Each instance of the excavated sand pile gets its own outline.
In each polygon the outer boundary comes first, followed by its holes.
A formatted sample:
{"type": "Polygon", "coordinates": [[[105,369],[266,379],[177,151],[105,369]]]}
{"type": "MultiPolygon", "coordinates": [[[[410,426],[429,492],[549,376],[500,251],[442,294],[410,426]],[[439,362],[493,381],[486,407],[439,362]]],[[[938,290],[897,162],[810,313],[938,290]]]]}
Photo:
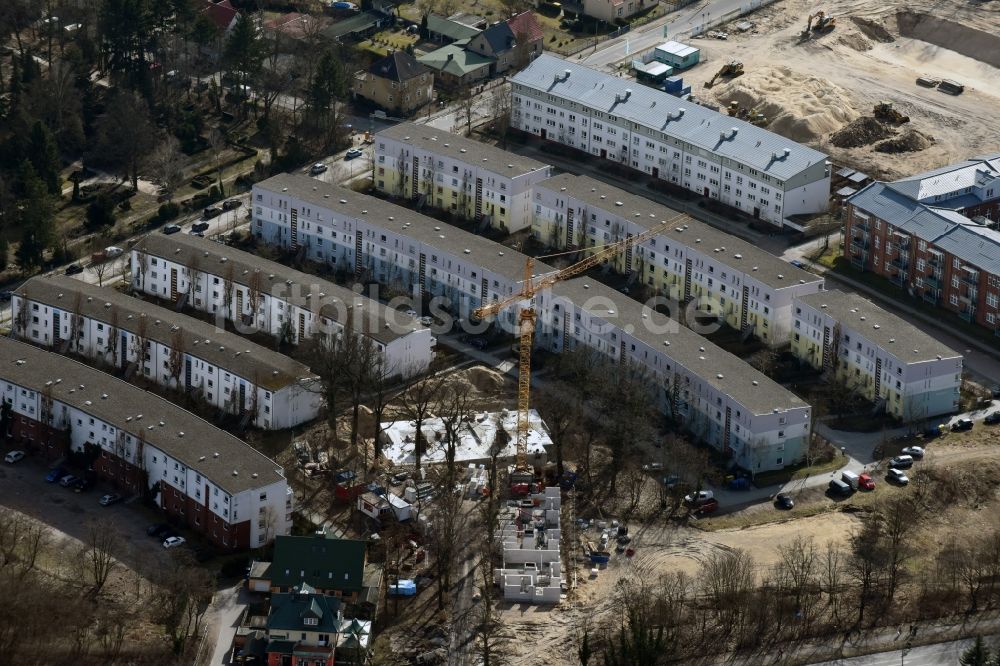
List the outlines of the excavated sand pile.
{"type": "Polygon", "coordinates": [[[886,139],[895,135],[895,131],[888,125],[872,117],[867,116],[858,118],[842,129],[832,134],[831,139],[832,145],[842,148],[852,148],[864,146],[886,139]]]}
{"type": "Polygon", "coordinates": [[[916,130],[911,129],[904,132],[898,136],[881,142],[875,145],[875,150],[879,152],[890,153],[917,152],[931,147],[935,142],[934,138],[916,130]]]}
{"type": "Polygon", "coordinates": [[[846,91],[826,79],[797,73],[786,67],[764,67],[749,72],[733,80],[718,90],[717,97],[725,108],[734,100],[742,107],[762,113],[768,120],[768,129],[798,142],[811,142],[837,130],[858,117],[860,113],[849,103],[850,96],[846,91]]]}

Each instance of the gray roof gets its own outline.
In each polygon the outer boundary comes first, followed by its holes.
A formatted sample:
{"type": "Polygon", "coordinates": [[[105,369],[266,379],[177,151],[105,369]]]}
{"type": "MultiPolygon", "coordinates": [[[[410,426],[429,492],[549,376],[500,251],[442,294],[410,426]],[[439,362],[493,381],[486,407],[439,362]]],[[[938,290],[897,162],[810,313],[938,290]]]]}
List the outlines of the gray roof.
{"type": "Polygon", "coordinates": [[[365,11],[340,21],[335,22],[321,32],[328,39],[337,39],[344,36],[349,35],[367,30],[377,26],[388,18],[387,14],[377,11],[365,11]]]}
{"type": "Polygon", "coordinates": [[[281,481],[284,477],[282,467],[236,437],[155,394],[58,354],[45,351],[27,344],[4,338],[0,340],[0,378],[35,391],[51,390],[53,399],[75,407],[135,436],[141,435],[146,442],[193,469],[231,494],[262,487],[281,481]]]}
{"type": "MultiPolygon", "coordinates": [[[[395,310],[390,313],[387,306],[357,293],[350,289],[244,251],[193,235],[152,233],[142,238],[134,247],[132,251],[143,251],[153,256],[159,256],[189,267],[196,266],[199,271],[225,277],[230,269],[233,282],[250,288],[253,274],[258,271],[261,275],[259,289],[263,293],[280,295],[282,299],[303,307],[310,307],[309,295],[314,292],[323,294],[323,301],[329,305],[321,310],[321,314],[337,321],[340,308],[334,307],[334,303],[352,303],[355,312],[362,308],[369,313],[375,311],[376,326],[365,332],[375,340],[386,344],[424,327],[414,318],[395,310]],[[297,292],[289,284],[300,286],[297,292]]],[[[323,184],[317,180],[301,175],[306,185],[323,184]]]]}
{"type": "Polygon", "coordinates": [[[458,77],[489,67],[493,63],[493,59],[464,49],[464,41],[459,41],[422,55],[417,58],[420,63],[432,69],[458,77]]]}
{"type": "Polygon", "coordinates": [[[990,273],[1000,274],[1000,233],[984,227],[953,211],[928,206],[912,199],[886,183],[876,182],[866,187],[846,200],[854,206],[900,229],[934,245],[960,259],[990,273]]]}
{"type": "MultiPolygon", "coordinates": [[[[525,255],[482,237],[465,231],[395,204],[336,185],[330,184],[299,174],[279,174],[255,185],[255,189],[262,188],[281,194],[285,187],[288,193],[313,205],[336,211],[341,214],[363,220],[388,230],[395,230],[423,243],[474,263],[496,274],[518,279],[524,274],[525,255]]],[[[539,272],[555,269],[536,262],[539,272]]]]}
{"type": "Polygon", "coordinates": [[[733,159],[782,180],[792,177],[808,167],[826,161],[827,156],[813,149],[743,121],[634,82],[543,53],[512,78],[513,82],[616,116],[655,131],[662,131],[716,154],[733,159]],[[719,134],[732,128],[739,129],[735,137],[723,140],[719,134]],[[618,103],[615,96],[624,98],[628,89],[631,93],[626,101],[618,103]],[[679,108],[685,109],[683,116],[676,118],[679,108]],[[787,157],[782,154],[786,148],[791,151],[787,157]]]}
{"type": "Polygon", "coordinates": [[[651,328],[664,329],[671,324],[670,318],[607,286],[587,277],[579,277],[559,283],[552,288],[553,294],[567,299],[591,313],[625,330],[655,350],[659,350],[723,393],[728,395],[754,414],[772,413],[774,409],[806,408],[808,404],[785,388],[731,353],[725,351],[690,329],[672,321],[675,330],[666,334],[652,331],[651,328]],[[609,314],[607,302],[613,303],[614,314],[609,314]]]}
{"type": "Polygon", "coordinates": [[[413,145],[413,146],[471,164],[501,176],[512,178],[551,167],[536,160],[503,150],[492,145],[483,143],[455,134],[443,131],[426,125],[405,122],[387,128],[377,133],[377,137],[385,137],[413,145]]]}
{"type": "Polygon", "coordinates": [[[118,317],[114,327],[135,334],[142,319],[146,321],[145,337],[172,348],[177,345],[176,335],[181,337],[181,347],[185,352],[273,391],[315,376],[306,366],[288,357],[203,321],[126,295],[114,289],[100,287],[69,277],[55,275],[32,278],[18,289],[17,293],[33,301],[110,324],[113,313],[118,317]]]}
{"type": "Polygon", "coordinates": [[[466,39],[479,34],[480,30],[460,22],[431,13],[427,18],[427,31],[442,35],[450,39],[455,40],[466,39]]]}
{"type": "Polygon", "coordinates": [[[481,34],[483,38],[489,46],[493,54],[498,55],[511,49],[516,45],[516,38],[510,26],[505,22],[498,22],[483,30],[481,34]]]}
{"type": "Polygon", "coordinates": [[[796,300],[827,314],[906,363],[934,360],[939,356],[943,358],[961,357],[960,354],[908,322],[884,310],[858,294],[834,290],[827,290],[800,297],[796,300]]]}
{"type": "MultiPolygon", "coordinates": [[[[822,281],[821,277],[798,268],[744,240],[725,233],[709,225],[687,217],[677,223],[683,230],[673,227],[658,236],[696,249],[738,272],[743,273],[775,289],[794,286],[802,282],[808,283],[822,281]]],[[[627,219],[643,228],[648,228],[681,214],[676,210],[586,176],[561,174],[538,184],[557,192],[563,192],[591,206],[603,209],[627,219]]]]}
{"type": "Polygon", "coordinates": [[[954,193],[967,187],[974,187],[984,184],[987,180],[1000,178],[1000,153],[981,156],[900,179],[889,184],[891,188],[916,200],[926,200],[935,196],[954,193]]]}

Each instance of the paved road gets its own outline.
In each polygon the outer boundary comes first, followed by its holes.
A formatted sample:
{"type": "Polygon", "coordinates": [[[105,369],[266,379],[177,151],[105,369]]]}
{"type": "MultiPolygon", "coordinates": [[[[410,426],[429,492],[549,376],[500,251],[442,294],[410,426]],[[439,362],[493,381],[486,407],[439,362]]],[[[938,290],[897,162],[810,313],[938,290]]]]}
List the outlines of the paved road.
{"type": "Polygon", "coordinates": [[[215,594],[206,624],[206,636],[215,642],[213,654],[208,663],[212,666],[230,663],[230,648],[243,611],[254,596],[246,588],[242,580],[232,586],[218,590],[215,594]]]}
{"type": "MultiPolygon", "coordinates": [[[[974,639],[965,639],[949,642],[891,651],[856,657],[816,663],[812,666],[930,666],[957,665],[963,652],[974,643],[974,639]]],[[[993,643],[999,648],[1000,644],[993,643]]]]}

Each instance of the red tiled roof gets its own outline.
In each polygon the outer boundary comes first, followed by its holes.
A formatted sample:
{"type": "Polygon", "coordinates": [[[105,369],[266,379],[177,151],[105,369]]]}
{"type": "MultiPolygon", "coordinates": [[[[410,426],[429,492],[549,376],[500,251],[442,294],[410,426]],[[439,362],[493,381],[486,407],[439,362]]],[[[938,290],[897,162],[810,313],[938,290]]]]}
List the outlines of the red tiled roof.
{"type": "Polygon", "coordinates": [[[530,42],[543,39],[544,34],[536,18],[536,15],[531,11],[526,11],[511,18],[506,22],[518,40],[530,42]]]}
{"type": "Polygon", "coordinates": [[[221,30],[226,30],[230,25],[238,12],[231,4],[228,0],[216,3],[209,0],[205,0],[205,7],[201,10],[206,13],[210,20],[221,30]]]}

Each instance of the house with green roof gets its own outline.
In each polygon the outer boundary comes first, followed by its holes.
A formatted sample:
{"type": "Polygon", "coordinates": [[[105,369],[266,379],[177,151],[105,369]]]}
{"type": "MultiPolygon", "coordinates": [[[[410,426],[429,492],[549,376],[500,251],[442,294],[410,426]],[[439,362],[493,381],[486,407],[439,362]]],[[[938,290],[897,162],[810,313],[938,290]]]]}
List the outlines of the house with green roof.
{"type": "Polygon", "coordinates": [[[275,541],[271,562],[257,561],[252,563],[248,584],[249,590],[275,595],[287,593],[305,584],[320,594],[338,598],[349,604],[357,601],[362,593],[366,556],[366,541],[337,538],[330,534],[320,532],[307,536],[279,536],[275,541]]]}
{"type": "Polygon", "coordinates": [[[491,66],[495,60],[466,49],[469,39],[463,39],[416,58],[419,62],[434,71],[442,87],[449,88],[460,88],[489,77],[491,66]]]}

